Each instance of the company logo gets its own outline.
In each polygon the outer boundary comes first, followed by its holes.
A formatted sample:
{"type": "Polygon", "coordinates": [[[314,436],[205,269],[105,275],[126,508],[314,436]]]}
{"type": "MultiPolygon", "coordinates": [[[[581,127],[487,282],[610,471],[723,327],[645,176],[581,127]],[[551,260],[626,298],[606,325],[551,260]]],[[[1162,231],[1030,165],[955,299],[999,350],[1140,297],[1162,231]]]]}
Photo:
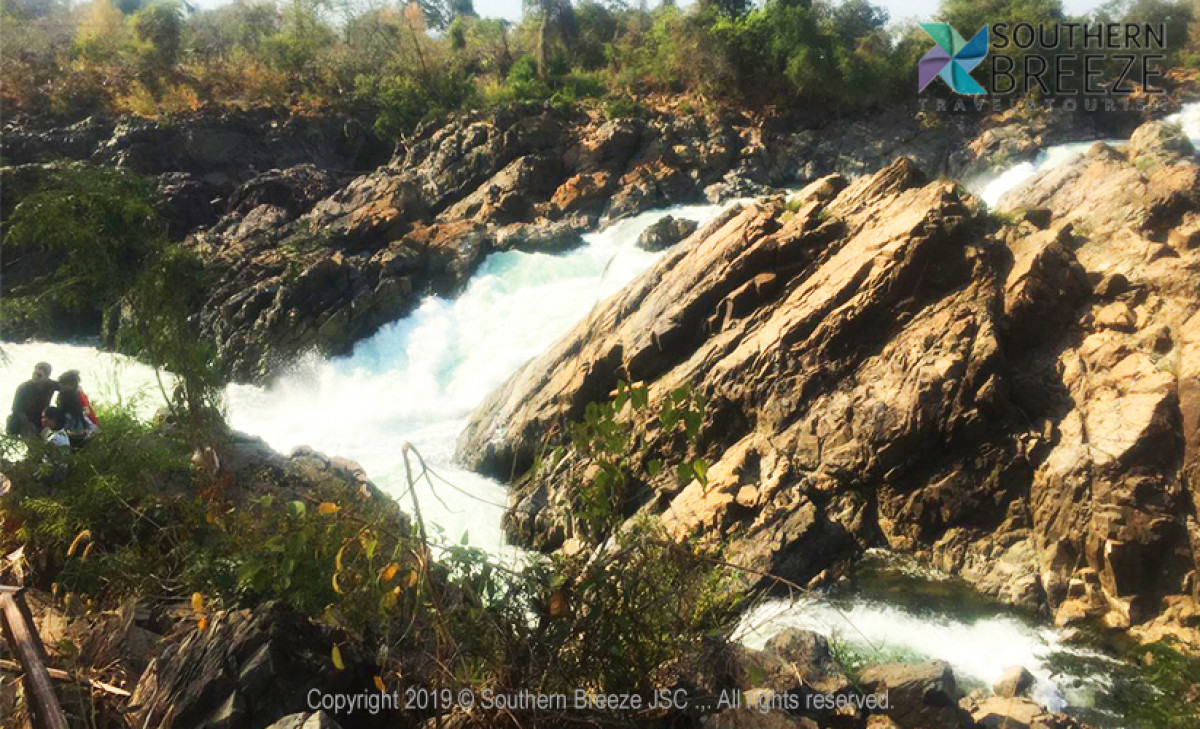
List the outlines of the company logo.
{"type": "Polygon", "coordinates": [[[987,92],[970,74],[970,72],[987,57],[989,33],[987,24],[969,41],[965,41],[957,31],[946,23],[920,23],[921,28],[938,44],[919,61],[919,91],[923,91],[936,77],[941,77],[955,93],[966,95],[981,95],[987,92]]]}

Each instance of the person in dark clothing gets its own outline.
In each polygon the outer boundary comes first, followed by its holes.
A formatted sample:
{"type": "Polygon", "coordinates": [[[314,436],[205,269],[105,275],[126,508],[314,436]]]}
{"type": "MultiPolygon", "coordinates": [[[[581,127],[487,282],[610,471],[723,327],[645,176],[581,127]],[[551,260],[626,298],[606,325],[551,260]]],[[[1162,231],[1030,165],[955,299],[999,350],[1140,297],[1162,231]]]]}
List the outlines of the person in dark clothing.
{"type": "Polygon", "coordinates": [[[9,435],[37,438],[41,429],[41,420],[43,412],[49,404],[54,392],[59,389],[59,383],[49,378],[53,368],[48,363],[42,362],[35,365],[32,378],[19,386],[14,396],[12,412],[8,419],[6,430],[9,435]]]}
{"type": "Polygon", "coordinates": [[[78,370],[68,370],[59,379],[59,389],[56,404],[61,416],[64,428],[73,435],[80,437],[89,437],[96,428],[95,417],[87,397],[80,387],[80,378],[78,370]]]}

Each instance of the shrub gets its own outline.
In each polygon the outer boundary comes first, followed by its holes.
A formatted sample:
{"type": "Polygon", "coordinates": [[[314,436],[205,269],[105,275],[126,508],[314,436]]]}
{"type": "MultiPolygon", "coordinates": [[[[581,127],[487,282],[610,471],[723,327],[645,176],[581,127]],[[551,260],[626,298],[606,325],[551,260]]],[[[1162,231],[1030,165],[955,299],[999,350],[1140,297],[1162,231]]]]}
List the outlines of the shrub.
{"type": "Polygon", "coordinates": [[[147,181],[117,169],[74,164],[48,170],[35,188],[20,197],[8,221],[3,239],[6,294],[0,302],[0,318],[7,332],[27,335],[35,331],[52,336],[75,333],[82,329],[98,333],[101,316],[129,288],[143,263],[166,245],[163,229],[152,204],[152,189],[147,181]]]}

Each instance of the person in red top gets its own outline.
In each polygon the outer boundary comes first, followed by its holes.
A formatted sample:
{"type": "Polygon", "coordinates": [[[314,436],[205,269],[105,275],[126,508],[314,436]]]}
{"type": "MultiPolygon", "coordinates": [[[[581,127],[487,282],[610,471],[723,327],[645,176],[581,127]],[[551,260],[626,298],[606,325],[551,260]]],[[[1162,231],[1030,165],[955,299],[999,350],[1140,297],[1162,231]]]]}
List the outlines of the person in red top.
{"type": "Polygon", "coordinates": [[[66,430],[75,434],[89,435],[98,428],[98,419],[86,395],[80,387],[80,376],[78,370],[71,370],[64,373],[59,379],[59,391],[56,404],[62,414],[66,430]]]}

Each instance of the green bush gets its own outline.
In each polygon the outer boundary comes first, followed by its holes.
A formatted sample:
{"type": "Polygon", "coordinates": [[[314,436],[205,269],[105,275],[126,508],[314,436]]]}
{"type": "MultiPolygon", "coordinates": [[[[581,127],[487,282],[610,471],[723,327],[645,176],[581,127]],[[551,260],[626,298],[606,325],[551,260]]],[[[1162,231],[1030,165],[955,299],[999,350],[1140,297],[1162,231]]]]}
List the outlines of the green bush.
{"type": "MultiPolygon", "coordinates": [[[[66,468],[52,484],[40,476],[47,452],[36,443],[22,459],[17,444],[7,438],[3,468],[15,486],[0,502],[0,547],[6,554],[23,546],[32,572],[31,583],[52,590],[69,609],[105,607],[136,597],[189,597],[198,612],[282,599],[308,615],[347,630],[383,660],[384,676],[419,677],[430,688],[561,691],[584,687],[605,692],[645,692],[677,682],[679,669],[691,666],[733,630],[741,600],[732,575],[714,555],[673,539],[656,518],[625,519],[601,506],[596,524],[613,537],[572,554],[530,557],[518,567],[497,562],[479,550],[443,540],[435,526],[409,522],[388,498],[365,496],[356,482],[337,477],[300,457],[282,475],[268,469],[244,484],[193,466],[190,445],[177,426],[144,424],[126,410],[101,407],[102,429],[83,449],[65,457],[66,468]]],[[[614,401],[589,407],[589,417],[572,428],[572,448],[614,477],[633,483],[647,477],[615,454],[623,446],[635,446],[622,420],[631,408],[649,415],[646,388],[622,386],[614,401]]],[[[698,399],[682,389],[654,412],[666,427],[691,437],[699,430],[698,399]]],[[[621,495],[613,478],[588,484],[579,497],[609,504],[621,495]]],[[[704,467],[690,461],[677,469],[699,477],[704,467]]]]}
{"type": "Polygon", "coordinates": [[[415,129],[420,123],[445,112],[462,108],[476,96],[475,86],[469,76],[459,70],[451,68],[432,72],[424,76],[407,74],[378,78],[361,74],[355,81],[355,97],[376,108],[375,131],[381,138],[390,140],[399,138],[415,129]]]}
{"type": "Polygon", "coordinates": [[[33,188],[21,195],[6,223],[2,242],[6,293],[0,300],[0,323],[9,336],[37,334],[50,337],[77,334],[80,330],[98,333],[103,314],[130,288],[144,262],[167,247],[164,229],[153,207],[153,189],[147,179],[113,168],[74,164],[48,170],[33,188]]]}

